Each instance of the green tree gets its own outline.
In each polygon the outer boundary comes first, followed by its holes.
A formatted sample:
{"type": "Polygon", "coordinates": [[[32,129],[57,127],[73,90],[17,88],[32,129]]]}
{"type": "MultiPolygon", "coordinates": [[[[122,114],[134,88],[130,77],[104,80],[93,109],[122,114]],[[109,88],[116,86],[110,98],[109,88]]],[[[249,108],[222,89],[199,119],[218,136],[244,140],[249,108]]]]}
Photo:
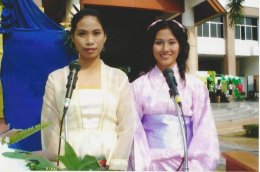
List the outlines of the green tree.
{"type": "Polygon", "coordinates": [[[229,25],[232,29],[235,25],[235,23],[239,23],[244,14],[244,8],[242,4],[245,1],[243,0],[228,0],[228,2],[226,6],[228,11],[229,25]]]}

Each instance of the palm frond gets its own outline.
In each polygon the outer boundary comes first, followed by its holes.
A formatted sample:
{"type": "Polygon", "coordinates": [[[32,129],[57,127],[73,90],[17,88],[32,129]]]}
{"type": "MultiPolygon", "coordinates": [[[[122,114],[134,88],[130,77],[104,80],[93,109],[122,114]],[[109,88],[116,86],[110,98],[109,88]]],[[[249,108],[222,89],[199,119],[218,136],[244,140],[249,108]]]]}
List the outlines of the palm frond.
{"type": "Polygon", "coordinates": [[[3,143],[11,144],[15,143],[27,137],[28,137],[33,134],[48,126],[48,124],[40,124],[36,125],[30,128],[22,130],[23,129],[13,129],[5,133],[0,135],[0,143],[5,144],[3,143]]]}
{"type": "Polygon", "coordinates": [[[242,4],[245,1],[243,0],[229,0],[227,6],[226,5],[228,12],[229,23],[228,23],[231,28],[233,28],[235,25],[235,23],[240,23],[241,20],[244,14],[244,8],[242,4]]]}

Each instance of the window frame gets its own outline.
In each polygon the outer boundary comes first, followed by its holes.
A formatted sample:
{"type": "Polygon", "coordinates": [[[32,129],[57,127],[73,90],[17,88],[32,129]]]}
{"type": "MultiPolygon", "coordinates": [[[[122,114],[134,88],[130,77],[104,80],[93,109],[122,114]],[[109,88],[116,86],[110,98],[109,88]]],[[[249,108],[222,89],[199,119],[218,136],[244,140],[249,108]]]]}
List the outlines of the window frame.
{"type": "Polygon", "coordinates": [[[218,38],[224,38],[224,27],[223,16],[220,16],[214,19],[204,23],[198,26],[197,32],[197,36],[200,37],[218,38]],[[213,30],[214,27],[214,32],[213,30]]]}
{"type": "Polygon", "coordinates": [[[235,23],[235,39],[246,40],[254,40],[258,41],[258,19],[254,17],[243,17],[240,21],[235,23]],[[240,33],[237,33],[238,32],[240,33]]]}

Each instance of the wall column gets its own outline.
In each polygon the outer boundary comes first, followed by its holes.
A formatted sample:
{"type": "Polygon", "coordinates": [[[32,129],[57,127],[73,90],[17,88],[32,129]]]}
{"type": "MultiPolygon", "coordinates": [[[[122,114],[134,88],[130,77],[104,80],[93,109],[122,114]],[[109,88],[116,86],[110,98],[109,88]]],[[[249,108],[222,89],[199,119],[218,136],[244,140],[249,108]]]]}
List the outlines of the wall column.
{"type": "Polygon", "coordinates": [[[197,30],[194,24],[194,14],[192,9],[190,5],[190,0],[186,0],[184,1],[185,5],[185,11],[182,15],[182,24],[187,27],[187,28],[189,32],[189,39],[190,49],[189,56],[187,64],[190,70],[190,74],[191,73],[195,74],[196,71],[198,71],[198,60],[197,43],[197,30]]]}
{"type": "Polygon", "coordinates": [[[187,64],[190,70],[190,74],[191,73],[195,74],[196,71],[198,71],[198,60],[197,43],[197,31],[196,27],[187,27],[187,28],[189,32],[189,40],[188,40],[190,47],[189,56],[187,64]]]}
{"type": "Polygon", "coordinates": [[[229,22],[228,15],[225,15],[224,19],[225,33],[225,52],[226,52],[224,56],[224,74],[233,75],[235,76],[236,74],[236,64],[235,47],[235,32],[234,28],[231,28],[228,24],[229,22]]]}

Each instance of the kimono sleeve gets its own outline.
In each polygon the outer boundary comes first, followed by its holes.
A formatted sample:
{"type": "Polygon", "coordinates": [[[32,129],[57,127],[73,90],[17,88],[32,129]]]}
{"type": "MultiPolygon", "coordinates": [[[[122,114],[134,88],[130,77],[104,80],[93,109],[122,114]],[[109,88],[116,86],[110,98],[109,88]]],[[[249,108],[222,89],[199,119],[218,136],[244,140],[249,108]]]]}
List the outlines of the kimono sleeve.
{"type": "Polygon", "coordinates": [[[130,163],[131,168],[137,171],[149,171],[152,169],[150,168],[151,162],[151,154],[146,136],[141,120],[143,116],[142,105],[142,95],[143,87],[142,83],[146,82],[143,79],[143,77],[142,77],[140,78],[139,78],[131,84],[134,96],[135,104],[136,110],[137,108],[138,115],[136,119],[136,127],[131,155],[130,163]]]}
{"type": "Polygon", "coordinates": [[[193,99],[194,105],[193,112],[194,110],[193,119],[193,136],[188,150],[189,154],[189,169],[192,171],[214,171],[218,163],[219,155],[219,143],[215,124],[211,107],[207,88],[202,84],[197,85],[193,99]]]}

